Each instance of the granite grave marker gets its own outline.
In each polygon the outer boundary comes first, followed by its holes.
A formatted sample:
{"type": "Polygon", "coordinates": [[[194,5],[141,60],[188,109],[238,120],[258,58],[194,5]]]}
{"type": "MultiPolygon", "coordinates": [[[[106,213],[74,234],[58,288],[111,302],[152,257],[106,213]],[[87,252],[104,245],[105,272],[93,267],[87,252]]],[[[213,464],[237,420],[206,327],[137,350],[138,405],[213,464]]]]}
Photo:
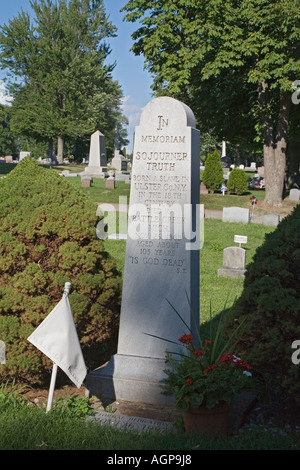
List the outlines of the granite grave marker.
{"type": "MultiPolygon", "coordinates": [[[[164,376],[166,349],[170,349],[170,344],[160,338],[176,341],[187,329],[169,304],[173,305],[193,331],[195,327],[192,311],[199,321],[199,255],[200,243],[199,228],[200,209],[199,205],[200,187],[199,162],[200,156],[200,134],[196,127],[194,114],[186,105],[170,97],[159,97],[151,101],[143,110],[139,126],[135,129],[135,136],[127,237],[119,334],[117,352],[109,362],[87,375],[86,386],[88,394],[97,396],[101,399],[168,405],[173,404],[173,398],[162,395],[161,380],[164,376]]],[[[171,351],[182,349],[178,342],[178,346],[172,345],[171,351]]]]}

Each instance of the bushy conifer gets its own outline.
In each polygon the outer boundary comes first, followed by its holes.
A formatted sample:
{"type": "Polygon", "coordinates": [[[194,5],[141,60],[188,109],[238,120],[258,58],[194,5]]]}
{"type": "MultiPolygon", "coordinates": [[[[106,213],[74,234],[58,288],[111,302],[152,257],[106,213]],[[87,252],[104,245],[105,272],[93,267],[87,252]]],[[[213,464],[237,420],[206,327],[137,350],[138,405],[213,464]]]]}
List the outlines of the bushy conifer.
{"type": "Polygon", "coordinates": [[[51,361],[26,340],[32,332],[50,312],[62,296],[65,282],[72,282],[69,298],[80,342],[88,369],[96,367],[108,359],[115,349],[119,318],[121,277],[117,271],[114,262],[104,249],[102,241],[97,238],[96,233],[97,217],[95,204],[54,170],[41,168],[34,160],[28,157],[21,162],[1,183],[0,192],[0,339],[6,343],[6,364],[0,366],[0,377],[5,378],[14,377],[34,383],[41,383],[48,376],[52,366],[51,361]]]}

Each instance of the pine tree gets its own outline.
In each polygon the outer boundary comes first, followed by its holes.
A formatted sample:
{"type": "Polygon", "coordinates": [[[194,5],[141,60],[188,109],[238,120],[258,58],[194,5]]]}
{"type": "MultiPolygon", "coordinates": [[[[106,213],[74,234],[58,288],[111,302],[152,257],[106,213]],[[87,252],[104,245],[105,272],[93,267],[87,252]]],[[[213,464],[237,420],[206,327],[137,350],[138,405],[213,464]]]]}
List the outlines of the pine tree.
{"type": "Polygon", "coordinates": [[[214,193],[213,192],[220,189],[224,181],[223,173],[223,169],[221,163],[219,154],[216,149],[212,154],[208,154],[207,158],[205,162],[205,167],[202,178],[204,183],[210,192],[214,193]]]}

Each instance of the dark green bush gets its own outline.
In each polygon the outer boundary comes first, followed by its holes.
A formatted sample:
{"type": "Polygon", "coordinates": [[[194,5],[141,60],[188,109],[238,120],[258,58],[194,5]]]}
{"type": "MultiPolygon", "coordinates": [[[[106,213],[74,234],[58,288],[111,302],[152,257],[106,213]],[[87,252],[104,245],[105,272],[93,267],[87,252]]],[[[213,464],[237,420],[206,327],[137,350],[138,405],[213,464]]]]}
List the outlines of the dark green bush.
{"type": "Polygon", "coordinates": [[[230,323],[239,321],[243,318],[247,317],[247,328],[238,345],[238,353],[253,366],[254,370],[262,380],[269,399],[276,396],[277,403],[283,402],[285,397],[287,401],[293,400],[300,404],[300,365],[292,363],[292,342],[300,339],[300,206],[297,206],[292,213],[281,222],[275,231],[267,235],[264,242],[257,250],[252,262],[247,267],[243,291],[230,313],[230,323]]]}
{"type": "Polygon", "coordinates": [[[62,297],[65,282],[71,282],[70,301],[79,338],[88,369],[97,367],[111,355],[115,348],[118,327],[121,291],[121,279],[114,262],[103,249],[103,242],[96,237],[96,225],[99,220],[96,216],[96,205],[53,170],[41,168],[33,159],[26,158],[1,182],[0,195],[0,339],[6,343],[7,360],[5,365],[0,365],[0,378],[9,378],[14,377],[31,382],[41,383],[49,374],[51,367],[50,361],[26,340],[32,331],[36,328],[62,297]]]}
{"type": "Polygon", "coordinates": [[[227,187],[230,193],[233,194],[241,195],[248,190],[248,178],[245,171],[243,169],[239,169],[235,168],[230,172],[227,184],[227,187]]]}
{"type": "Polygon", "coordinates": [[[212,192],[219,190],[224,182],[223,171],[219,154],[217,150],[207,156],[205,163],[205,168],[203,172],[202,177],[203,182],[211,193],[212,192]]]}

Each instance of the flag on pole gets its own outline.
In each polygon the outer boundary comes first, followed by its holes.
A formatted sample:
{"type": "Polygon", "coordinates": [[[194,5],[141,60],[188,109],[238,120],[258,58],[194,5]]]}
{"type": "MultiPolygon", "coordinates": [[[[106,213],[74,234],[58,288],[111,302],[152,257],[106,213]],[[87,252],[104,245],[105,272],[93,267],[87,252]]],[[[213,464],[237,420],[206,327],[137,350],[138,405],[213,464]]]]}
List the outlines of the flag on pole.
{"type": "Polygon", "coordinates": [[[78,337],[68,296],[68,290],[65,289],[62,299],[60,301],[31,335],[27,339],[57,365],[61,368],[75,385],[80,388],[87,372],[78,337]]]}

